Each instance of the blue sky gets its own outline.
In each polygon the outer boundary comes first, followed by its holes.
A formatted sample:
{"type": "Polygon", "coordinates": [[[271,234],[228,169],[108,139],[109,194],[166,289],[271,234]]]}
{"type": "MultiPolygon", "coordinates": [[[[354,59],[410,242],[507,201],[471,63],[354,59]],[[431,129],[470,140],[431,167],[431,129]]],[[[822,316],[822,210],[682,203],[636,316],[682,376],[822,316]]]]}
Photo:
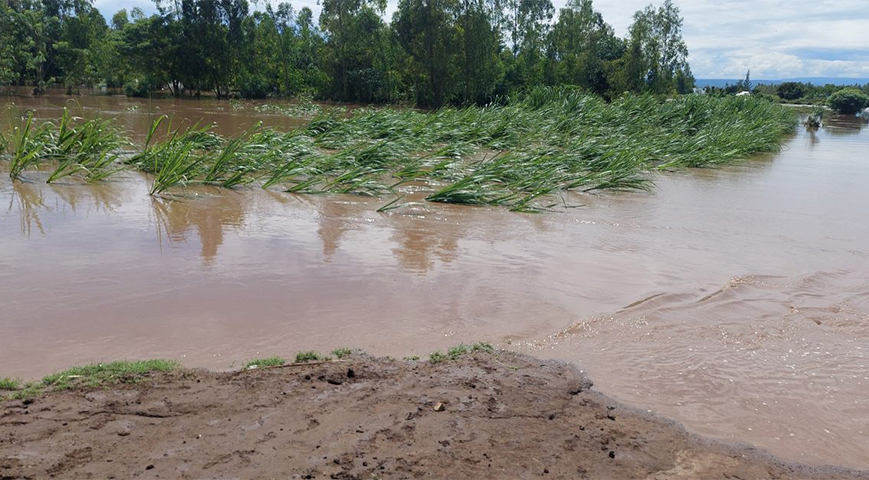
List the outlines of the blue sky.
{"type": "MultiPolygon", "coordinates": [[[[749,68],[754,79],[775,79],[797,77],[848,77],[869,78],[869,0],[675,0],[685,20],[683,33],[689,48],[692,69],[697,78],[741,78],[749,68]]],[[[649,4],[649,0],[595,0],[594,4],[621,37],[626,33],[633,13],[649,4]]],[[[147,12],[154,11],[153,4],[147,0],[95,0],[96,5],[107,19],[118,9],[138,6],[147,12]]],[[[296,10],[308,5],[316,14],[320,10],[316,0],[290,0],[296,10]]],[[[387,15],[390,19],[398,0],[390,0],[387,15]]],[[[565,0],[552,0],[557,8],[563,7],[565,0]]]]}

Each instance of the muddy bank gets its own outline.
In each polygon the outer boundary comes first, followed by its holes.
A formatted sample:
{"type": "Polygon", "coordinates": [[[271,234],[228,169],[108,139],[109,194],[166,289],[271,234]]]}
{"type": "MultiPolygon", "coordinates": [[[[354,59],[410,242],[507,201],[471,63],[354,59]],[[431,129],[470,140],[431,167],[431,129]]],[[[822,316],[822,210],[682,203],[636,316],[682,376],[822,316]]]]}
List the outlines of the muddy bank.
{"type": "Polygon", "coordinates": [[[869,478],[854,471],[806,468],[782,463],[757,451],[704,440],[685,432],[681,427],[617,403],[590,388],[592,383],[572,365],[509,353],[476,354],[438,364],[399,361],[354,355],[337,362],[220,373],[195,370],[156,374],[138,383],[107,389],[54,392],[32,400],[0,401],[0,478],[409,478],[744,478],[869,478]]]}

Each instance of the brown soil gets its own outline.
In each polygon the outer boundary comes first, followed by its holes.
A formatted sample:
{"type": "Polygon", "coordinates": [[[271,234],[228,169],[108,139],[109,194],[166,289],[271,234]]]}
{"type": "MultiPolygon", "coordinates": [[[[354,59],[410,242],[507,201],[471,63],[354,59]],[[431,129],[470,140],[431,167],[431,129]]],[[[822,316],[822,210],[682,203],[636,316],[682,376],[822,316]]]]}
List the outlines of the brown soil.
{"type": "Polygon", "coordinates": [[[470,356],[447,363],[406,362],[355,355],[338,362],[222,373],[187,371],[158,375],[140,383],[104,390],[84,390],[50,393],[33,401],[0,401],[0,478],[361,478],[544,478],[663,479],[686,478],[746,479],[783,478],[869,478],[863,473],[830,468],[816,469],[786,464],[747,447],[727,446],[689,434],[676,424],[627,407],[589,389],[592,383],[568,364],[502,352],[470,356]]]}

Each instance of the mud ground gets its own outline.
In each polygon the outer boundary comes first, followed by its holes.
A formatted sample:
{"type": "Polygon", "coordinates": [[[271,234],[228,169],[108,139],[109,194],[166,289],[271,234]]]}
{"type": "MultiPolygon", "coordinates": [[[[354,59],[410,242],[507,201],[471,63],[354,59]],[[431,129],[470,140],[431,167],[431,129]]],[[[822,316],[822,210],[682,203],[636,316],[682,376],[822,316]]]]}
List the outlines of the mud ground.
{"type": "Polygon", "coordinates": [[[234,478],[400,479],[409,478],[492,479],[796,479],[801,478],[836,479],[869,478],[865,473],[833,468],[812,468],[784,463],[754,449],[709,441],[685,432],[678,424],[620,404],[591,389],[592,383],[571,365],[504,352],[477,354],[438,364],[391,360],[356,354],[336,362],[221,373],[193,370],[154,375],[140,382],[108,389],[55,392],[30,400],[0,400],[0,479],[36,478],[174,478],[189,479],[234,478]]]}

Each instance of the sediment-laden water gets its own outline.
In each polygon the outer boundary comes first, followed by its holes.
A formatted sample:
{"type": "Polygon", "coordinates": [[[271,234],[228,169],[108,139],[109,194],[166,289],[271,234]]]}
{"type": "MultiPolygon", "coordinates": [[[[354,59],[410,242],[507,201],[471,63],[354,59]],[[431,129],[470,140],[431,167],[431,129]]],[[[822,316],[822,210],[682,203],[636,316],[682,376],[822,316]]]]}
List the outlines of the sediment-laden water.
{"type": "MultiPolygon", "coordinates": [[[[869,131],[856,119],[838,119],[815,133],[801,129],[780,154],[725,168],[658,175],[654,193],[572,195],[567,200],[578,207],[553,214],[517,214],[501,209],[432,204],[376,213],[383,200],[352,196],[300,196],[252,188],[191,190],[191,197],[173,201],[148,197],[149,178],[131,171],[95,185],[43,183],[47,173],[27,172],[24,182],[11,182],[3,171],[0,180],[0,376],[36,377],[73,364],[124,358],[176,357],[189,366],[228,368],[256,356],[347,346],[395,356],[422,355],[464,341],[488,340],[500,347],[577,362],[606,394],[682,421],[689,429],[712,437],[749,442],[791,460],[869,468],[869,131]]],[[[258,122],[289,130],[302,120],[258,111],[249,104],[84,97],[79,100],[85,115],[115,116],[126,128],[144,135],[154,115],[174,112],[178,117],[217,123],[223,134],[233,134],[258,122]]],[[[46,118],[58,117],[63,97],[10,99],[46,118]]]]}

